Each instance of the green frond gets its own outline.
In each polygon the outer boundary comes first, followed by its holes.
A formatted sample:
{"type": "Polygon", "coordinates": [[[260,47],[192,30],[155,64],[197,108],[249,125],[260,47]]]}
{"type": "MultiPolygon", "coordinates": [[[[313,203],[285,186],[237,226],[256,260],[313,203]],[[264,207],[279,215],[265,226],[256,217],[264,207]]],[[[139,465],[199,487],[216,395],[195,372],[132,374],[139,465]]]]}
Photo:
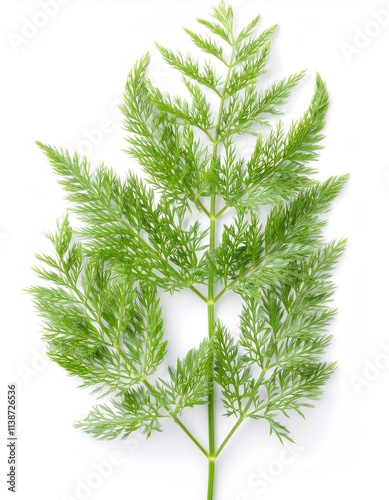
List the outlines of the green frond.
{"type": "Polygon", "coordinates": [[[223,47],[216,41],[210,37],[199,34],[192,31],[184,27],[184,30],[189,36],[195,45],[202,50],[202,51],[215,57],[226,65],[227,63],[224,58],[223,53],[223,47]]]}
{"type": "Polygon", "coordinates": [[[245,169],[244,160],[237,157],[236,150],[236,146],[230,141],[226,141],[224,145],[225,151],[223,157],[216,159],[209,177],[209,183],[212,190],[214,192],[221,195],[228,206],[233,206],[243,196],[245,189],[244,179],[245,173],[245,169]]]}
{"type": "Polygon", "coordinates": [[[214,127],[210,104],[207,100],[203,92],[198,85],[194,84],[185,79],[185,84],[191,94],[192,104],[180,97],[173,98],[166,93],[162,93],[159,89],[154,88],[150,89],[150,97],[151,101],[159,111],[168,114],[171,119],[172,123],[188,123],[206,133],[214,127]]]}
{"type": "Polygon", "coordinates": [[[140,430],[148,437],[155,431],[160,431],[160,424],[159,420],[161,411],[150,396],[143,389],[129,390],[123,397],[121,403],[116,400],[112,401],[110,406],[105,404],[94,407],[92,411],[88,414],[86,418],[75,423],[75,427],[80,429],[94,436],[95,438],[111,440],[117,438],[125,439],[133,432],[140,430]]]}
{"type": "Polygon", "coordinates": [[[222,401],[227,411],[226,416],[234,415],[240,417],[244,416],[244,408],[247,403],[248,398],[252,395],[253,388],[255,384],[248,365],[244,363],[244,359],[239,354],[238,346],[234,341],[231,334],[225,326],[219,321],[216,326],[215,331],[215,382],[220,385],[222,390],[222,401]]]}
{"type": "Polygon", "coordinates": [[[265,248],[267,253],[273,248],[282,246],[286,244],[293,245],[301,245],[308,246],[314,244],[321,239],[321,229],[325,223],[319,216],[329,210],[331,203],[340,192],[348,179],[348,175],[334,176],[323,182],[317,183],[312,187],[302,190],[290,203],[280,204],[273,209],[268,217],[265,230],[265,248]]]}
{"type": "Polygon", "coordinates": [[[168,405],[174,415],[178,415],[182,412],[184,408],[192,407],[206,403],[209,392],[209,382],[212,376],[212,352],[208,340],[203,340],[198,348],[191,349],[183,359],[178,359],[177,364],[175,368],[169,367],[169,372],[170,378],[167,380],[159,379],[157,388],[163,398],[164,403],[168,405]]]}
{"type": "Polygon", "coordinates": [[[225,225],[221,237],[221,242],[213,253],[208,256],[209,262],[209,271],[226,286],[230,285],[228,281],[238,279],[243,269],[246,269],[258,261],[263,251],[263,233],[261,225],[257,216],[254,213],[250,221],[246,220],[242,215],[238,215],[231,225],[225,225]]]}
{"type": "Polygon", "coordinates": [[[227,44],[231,46],[232,42],[231,33],[222,26],[221,24],[217,23],[207,20],[199,18],[197,20],[199,24],[203,25],[204,26],[213,34],[217,36],[223,41],[227,43],[227,44]]]}
{"type": "Polygon", "coordinates": [[[248,25],[243,28],[236,37],[236,42],[238,45],[253,34],[254,30],[257,28],[260,18],[258,14],[253,20],[248,23],[248,25]]]}
{"type": "Polygon", "coordinates": [[[325,216],[348,179],[347,175],[334,176],[319,183],[313,163],[319,158],[330,97],[323,79],[317,74],[312,98],[305,112],[287,128],[281,120],[272,126],[306,71],[297,72],[267,86],[260,86],[260,77],[267,71],[271,42],[276,26],[271,26],[258,33],[259,15],[237,32],[232,7],[223,1],[213,9],[211,20],[198,19],[202,33],[184,29],[199,52],[197,56],[155,44],[165,63],[181,74],[183,94],[172,95],[156,86],[149,74],[150,54],[142,56],[128,73],[121,107],[128,153],[142,167],[144,176],[129,171],[123,178],[104,164],[93,167],[85,157],[39,142],[63,189],[71,207],[49,238],[53,251],[38,255],[34,271],[42,282],[28,289],[40,317],[48,356],[99,398],[111,398],[95,408],[75,426],[99,439],[125,438],[138,429],[148,436],[161,429],[161,418],[172,418],[205,456],[213,462],[238,428],[248,418],[267,421],[270,429],[281,441],[293,441],[283,419],[296,412],[300,415],[320,397],[336,365],[322,361],[332,339],[328,328],[337,310],[331,305],[335,287],[331,275],[345,248],[345,240],[325,242],[323,228],[327,222],[325,216]],[[208,309],[208,334],[198,347],[191,349],[169,367],[165,365],[168,352],[160,293],[186,290],[192,292],[208,309]],[[237,336],[215,317],[215,304],[228,292],[238,293],[243,304],[237,336]],[[208,404],[209,448],[204,448],[180,418],[189,408],[208,404]],[[235,416],[235,422],[218,450],[215,445],[215,402],[220,393],[226,416],[235,416]],[[251,151],[239,141],[244,134],[253,138],[251,151]],[[71,227],[69,214],[77,219],[77,232],[71,227]]]}
{"type": "Polygon", "coordinates": [[[240,64],[234,67],[225,90],[227,96],[232,96],[249,86],[257,83],[260,76],[265,73],[270,53],[270,42],[267,42],[262,46],[260,51],[255,55],[245,60],[240,64]]]}
{"type": "Polygon", "coordinates": [[[283,105],[294,87],[299,83],[305,72],[301,72],[275,83],[263,92],[259,92],[256,88],[256,85],[250,85],[246,88],[243,96],[236,94],[230,99],[225,117],[221,125],[220,132],[223,141],[225,137],[232,137],[237,134],[250,133],[254,131],[256,124],[264,125],[268,125],[267,116],[280,114],[278,107],[283,105]]]}
{"type": "Polygon", "coordinates": [[[280,412],[287,416],[292,411],[296,411],[300,413],[302,407],[310,407],[313,405],[308,401],[317,401],[323,392],[323,387],[336,368],[335,363],[311,363],[291,369],[281,369],[277,370],[271,375],[266,383],[266,388],[268,399],[264,415],[275,412],[280,412]]]}
{"type": "MultiPolygon", "coordinates": [[[[238,44],[238,48],[236,52],[235,65],[247,62],[254,58],[256,58],[264,52],[268,53],[266,52],[269,46],[270,40],[273,34],[277,30],[277,25],[275,25],[270,27],[265,30],[259,35],[255,37],[251,37],[247,42],[238,44]]],[[[261,58],[258,59],[260,62],[261,58]]]]}
{"type": "Polygon", "coordinates": [[[134,365],[136,366],[141,378],[146,378],[153,374],[164,359],[167,351],[167,343],[164,339],[164,330],[162,316],[162,312],[156,289],[153,287],[142,285],[134,301],[131,322],[129,323],[127,332],[123,337],[124,344],[134,365]]]}
{"type": "Polygon", "coordinates": [[[222,77],[216,73],[216,70],[212,66],[210,62],[206,61],[201,65],[195,57],[188,53],[185,54],[180,51],[175,52],[157,43],[156,46],[166,63],[173,68],[181,72],[185,76],[210,89],[219,95],[218,87],[221,83],[222,77]]]}
{"type": "Polygon", "coordinates": [[[232,7],[222,0],[218,5],[214,7],[212,15],[214,19],[220,23],[227,31],[229,33],[233,33],[234,17],[234,13],[232,7]]]}

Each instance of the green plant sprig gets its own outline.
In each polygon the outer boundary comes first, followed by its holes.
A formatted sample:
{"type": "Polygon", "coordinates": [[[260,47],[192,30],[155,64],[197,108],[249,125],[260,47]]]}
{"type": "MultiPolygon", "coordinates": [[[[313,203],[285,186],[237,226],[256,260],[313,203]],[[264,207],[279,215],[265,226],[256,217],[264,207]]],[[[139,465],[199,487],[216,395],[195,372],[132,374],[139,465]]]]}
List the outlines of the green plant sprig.
{"type": "Polygon", "coordinates": [[[266,71],[274,25],[257,35],[258,16],[237,34],[232,9],[222,1],[213,11],[212,20],[197,19],[205,32],[185,30],[195,45],[211,59],[198,60],[195,56],[156,45],[165,62],[181,73],[188,97],[174,96],[155,87],[147,75],[150,58],[146,53],[129,72],[121,107],[128,144],[127,152],[144,168],[146,182],[130,171],[123,181],[105,164],[93,169],[87,160],[67,151],[39,143],[64,188],[73,213],[83,223],[77,232],[72,229],[68,214],[59,222],[56,232],[49,235],[55,254],[36,256],[42,265],[34,270],[47,284],[29,288],[43,321],[49,356],[69,373],[82,379],[82,386],[91,388],[98,398],[109,398],[75,425],[99,439],[125,438],[138,429],[148,436],[162,428],[161,419],[171,417],[209,461],[207,500],[214,499],[215,463],[235,432],[249,418],[264,421],[279,439],[293,441],[282,417],[314,405],[336,365],[322,360],[332,337],[325,332],[336,311],[328,305],[334,289],[330,276],[345,247],[345,240],[324,242],[322,231],[326,213],[346,182],[348,175],[332,177],[323,182],[315,181],[312,163],[319,157],[328,106],[328,93],[322,78],[317,74],[313,97],[305,113],[286,130],[281,119],[272,127],[270,117],[276,118],[305,72],[296,73],[261,90],[258,81],[266,71]],[[165,373],[163,367],[168,348],[159,298],[161,291],[172,293],[189,288],[208,308],[208,335],[165,373]],[[243,303],[238,336],[216,317],[215,305],[229,291],[240,295],[243,303]],[[208,445],[204,445],[181,420],[183,410],[206,404],[208,411],[208,445]],[[233,420],[229,434],[218,444],[215,438],[216,385],[220,388],[226,417],[233,420]],[[239,156],[237,136],[254,135],[255,144],[248,158],[239,156]],[[217,222],[229,210],[233,219],[223,226],[220,241],[217,237],[217,222]],[[196,212],[208,218],[208,226],[193,218],[196,212]],[[216,111],[209,100],[210,92],[220,101],[216,111]],[[191,212],[194,222],[188,225],[185,217],[191,212]],[[225,70],[215,70],[213,59],[225,70]]]}

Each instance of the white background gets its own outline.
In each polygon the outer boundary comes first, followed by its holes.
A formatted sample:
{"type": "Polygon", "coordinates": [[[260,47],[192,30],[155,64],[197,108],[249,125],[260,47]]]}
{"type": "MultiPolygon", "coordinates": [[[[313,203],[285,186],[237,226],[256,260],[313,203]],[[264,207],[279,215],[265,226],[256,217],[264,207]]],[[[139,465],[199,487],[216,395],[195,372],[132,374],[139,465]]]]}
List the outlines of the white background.
{"type": "MultiPolygon", "coordinates": [[[[5,485],[6,455],[6,384],[18,383],[19,423],[18,499],[24,500],[109,499],[205,499],[206,461],[173,423],[147,442],[138,437],[130,442],[98,442],[71,427],[73,422],[87,413],[95,399],[76,387],[78,383],[44,358],[38,323],[29,298],[21,289],[33,283],[34,254],[48,247],[42,232],[54,229],[55,221],[67,206],[48,163],[33,142],[37,140],[87,151],[94,162],[104,160],[121,171],[135,164],[121,151],[124,145],[120,114],[116,110],[129,67],[148,49],[153,55],[151,78],[166,89],[174,81],[153,47],[154,39],[172,47],[187,45],[181,26],[194,26],[194,17],[208,17],[213,2],[199,1],[70,1],[62,5],[53,0],[50,17],[42,15],[42,1],[0,1],[1,114],[0,219],[1,369],[0,498],[11,497],[5,485]],[[103,478],[96,475],[94,464],[109,460],[115,451],[121,458],[103,478]],[[80,481],[94,484],[89,492],[76,491],[80,481]],[[100,128],[92,139],[87,133],[100,128]]],[[[389,391],[389,328],[387,322],[389,262],[388,256],[389,172],[388,154],[389,114],[389,3],[378,0],[318,2],[295,0],[234,1],[238,22],[242,24],[261,12],[261,28],[278,22],[280,27],[274,39],[270,71],[273,79],[307,67],[308,76],[292,101],[286,120],[302,112],[312,91],[315,72],[319,70],[329,86],[331,102],[325,146],[319,166],[321,177],[350,171],[351,181],[333,208],[327,237],[349,236],[349,246],[336,274],[338,315],[330,330],[335,338],[329,354],[340,365],[317,409],[307,412],[306,422],[297,417],[289,422],[297,445],[286,453],[264,424],[250,422],[236,435],[218,464],[216,500],[296,499],[365,498],[383,499],[387,496],[389,391]],[[382,11],[380,25],[373,14],[382,11]]],[[[204,306],[187,294],[164,299],[166,328],[178,354],[197,342],[207,332],[204,306]]],[[[206,440],[205,409],[184,417],[205,444],[206,440]]],[[[228,307],[230,325],[235,323],[239,305],[226,300],[216,312],[222,316],[228,307]]],[[[223,423],[218,434],[218,442],[232,423],[223,423]]]]}

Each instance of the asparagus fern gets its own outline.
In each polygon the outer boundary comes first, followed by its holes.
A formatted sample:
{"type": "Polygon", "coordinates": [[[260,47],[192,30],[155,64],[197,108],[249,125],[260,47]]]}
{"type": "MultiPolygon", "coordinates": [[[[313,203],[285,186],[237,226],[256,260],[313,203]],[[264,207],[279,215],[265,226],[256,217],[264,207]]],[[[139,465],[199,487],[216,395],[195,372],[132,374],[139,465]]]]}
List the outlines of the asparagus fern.
{"type": "Polygon", "coordinates": [[[330,276],[345,247],[345,240],[325,242],[321,231],[326,222],[323,216],[346,182],[347,176],[332,177],[322,183],[314,179],[313,162],[319,157],[329,97],[323,80],[317,75],[313,97],[304,115],[286,128],[277,116],[305,72],[300,72],[264,88],[258,88],[258,79],[266,71],[274,25],[257,35],[258,16],[239,32],[235,32],[233,10],[223,2],[213,10],[212,20],[199,19],[203,32],[186,31],[194,44],[206,54],[204,59],[156,45],[166,63],[181,73],[187,96],[173,96],[155,87],[148,77],[149,55],[142,57],[128,74],[122,106],[129,153],[144,169],[146,181],[131,172],[122,181],[113,170],[103,165],[93,169],[86,158],[38,142],[56,172],[82,228],[74,231],[67,214],[58,224],[56,232],[48,235],[53,245],[53,255],[37,255],[41,264],[34,269],[46,284],[29,288],[42,319],[49,357],[105,401],[75,425],[96,437],[105,439],[124,438],[139,429],[148,436],[161,429],[163,419],[170,416],[209,460],[207,499],[213,499],[216,460],[239,426],[248,418],[265,421],[280,440],[293,440],[279,415],[300,414],[319,397],[335,366],[322,360],[331,337],[325,332],[335,312],[328,304],[334,289],[330,276]],[[167,347],[159,295],[164,292],[172,293],[189,288],[208,309],[208,333],[200,345],[194,347],[162,376],[167,347]],[[238,293],[243,303],[239,333],[232,332],[215,314],[215,306],[225,293],[238,293]],[[183,410],[207,404],[209,442],[205,446],[180,420],[183,410]],[[221,443],[215,443],[215,400],[219,393],[232,429],[221,443]],[[255,144],[249,156],[239,155],[238,137],[249,134],[255,137],[255,144]],[[217,239],[217,227],[223,215],[231,215],[217,239]],[[190,226],[185,222],[188,213],[199,215],[190,226]],[[209,96],[213,94],[219,101],[216,111],[209,96]],[[200,220],[200,214],[209,220],[205,226],[200,220]]]}

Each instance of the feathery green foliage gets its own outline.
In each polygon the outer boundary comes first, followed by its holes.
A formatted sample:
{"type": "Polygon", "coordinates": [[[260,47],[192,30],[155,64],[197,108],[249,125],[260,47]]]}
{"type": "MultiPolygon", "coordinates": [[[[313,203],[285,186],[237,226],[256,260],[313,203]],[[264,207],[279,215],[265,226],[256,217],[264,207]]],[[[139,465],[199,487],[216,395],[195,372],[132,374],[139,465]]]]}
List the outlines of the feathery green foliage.
{"type": "Polygon", "coordinates": [[[319,157],[328,106],[328,93],[322,78],[317,74],[313,97],[305,113],[286,128],[282,121],[282,108],[304,75],[303,71],[259,89],[259,77],[266,71],[274,25],[257,35],[258,16],[237,34],[231,7],[223,2],[213,10],[212,20],[198,19],[202,31],[184,30],[205,58],[156,45],[164,61],[182,75],[186,96],[175,96],[156,88],[148,76],[149,54],[141,58],[129,72],[121,108],[128,141],[127,153],[143,167],[146,181],[131,172],[123,180],[104,164],[93,169],[85,158],[39,142],[62,185],[81,228],[75,233],[66,214],[54,234],[47,235],[54,246],[52,255],[37,255],[40,265],[34,269],[45,284],[29,288],[43,323],[49,356],[100,398],[110,397],[76,425],[97,438],[125,438],[138,429],[148,436],[161,429],[162,418],[172,418],[209,460],[208,500],[213,498],[216,459],[240,425],[248,418],[261,420],[282,440],[292,440],[283,418],[312,405],[323,392],[323,387],[335,367],[322,359],[332,337],[325,332],[336,311],[328,305],[334,289],[330,276],[344,249],[345,240],[324,242],[322,231],[326,213],[347,180],[347,175],[332,177],[323,182],[315,181],[313,162],[319,157]],[[159,296],[162,290],[172,293],[189,288],[208,308],[208,335],[173,366],[164,368],[168,348],[159,296]],[[239,332],[233,332],[215,316],[215,304],[229,291],[239,294],[243,303],[239,332]],[[209,445],[204,447],[181,420],[183,410],[207,404],[209,445]],[[218,385],[225,414],[233,420],[231,431],[217,447],[215,440],[215,404],[218,385]],[[256,138],[251,154],[241,156],[237,136],[250,134],[256,138]],[[224,222],[219,239],[217,229],[223,217],[224,222]],[[215,110],[211,98],[220,100],[215,110]]]}

